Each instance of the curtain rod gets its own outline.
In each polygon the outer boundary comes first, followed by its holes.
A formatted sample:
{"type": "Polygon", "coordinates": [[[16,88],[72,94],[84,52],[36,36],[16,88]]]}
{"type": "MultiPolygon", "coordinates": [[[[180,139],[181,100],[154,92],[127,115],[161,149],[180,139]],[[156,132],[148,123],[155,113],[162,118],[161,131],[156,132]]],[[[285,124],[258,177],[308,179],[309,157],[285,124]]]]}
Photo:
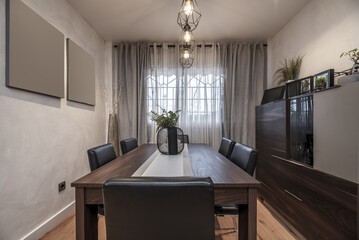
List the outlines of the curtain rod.
{"type": "MultiPolygon", "coordinates": [[[[210,44],[206,44],[203,46],[208,47],[212,47],[212,45],[210,44]]],[[[156,44],[156,47],[162,47],[162,44],[156,44]]],[[[169,47],[175,47],[175,46],[174,44],[170,44],[170,45],[167,46],[169,47]]],[[[116,48],[119,46],[116,44],[112,45],[116,48]]],[[[267,44],[263,44],[264,48],[265,47],[269,46],[267,44]]],[[[155,45],[151,44],[150,43],[150,47],[152,47],[155,45]]],[[[197,47],[202,47],[202,45],[197,45],[197,47]]]]}

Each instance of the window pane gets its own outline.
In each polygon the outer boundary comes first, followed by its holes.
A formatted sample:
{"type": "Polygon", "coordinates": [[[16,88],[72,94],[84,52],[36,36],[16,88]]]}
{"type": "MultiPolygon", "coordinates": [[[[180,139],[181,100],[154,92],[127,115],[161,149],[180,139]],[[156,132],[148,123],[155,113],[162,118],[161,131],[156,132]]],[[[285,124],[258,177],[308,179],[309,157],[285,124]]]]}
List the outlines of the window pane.
{"type": "Polygon", "coordinates": [[[178,81],[175,75],[166,76],[162,74],[158,76],[148,76],[147,81],[148,94],[147,95],[147,103],[148,111],[154,110],[155,111],[160,111],[159,106],[166,108],[166,110],[176,110],[176,98],[181,102],[180,106],[181,110],[186,109],[186,113],[181,112],[187,116],[187,120],[191,119],[195,125],[195,121],[199,121],[205,119],[211,119],[212,113],[220,111],[220,102],[222,90],[221,89],[221,82],[220,80],[221,76],[214,76],[210,74],[206,75],[185,76],[178,81]]]}

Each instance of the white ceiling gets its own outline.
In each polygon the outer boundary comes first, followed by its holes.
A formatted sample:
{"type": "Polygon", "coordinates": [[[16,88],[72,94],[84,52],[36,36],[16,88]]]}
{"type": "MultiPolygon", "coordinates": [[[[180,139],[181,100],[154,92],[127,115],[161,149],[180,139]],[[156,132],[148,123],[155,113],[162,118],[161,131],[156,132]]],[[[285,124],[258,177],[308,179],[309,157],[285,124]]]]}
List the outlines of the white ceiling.
{"type": "MultiPolygon", "coordinates": [[[[115,42],[124,41],[177,41],[180,34],[180,27],[176,24],[177,16],[182,0],[71,0],[67,0],[98,33],[106,40],[111,40],[115,42]]],[[[199,26],[194,32],[194,36],[196,40],[214,41],[223,40],[265,40],[277,32],[305,6],[311,0],[197,0],[202,16],[199,26]]]]}

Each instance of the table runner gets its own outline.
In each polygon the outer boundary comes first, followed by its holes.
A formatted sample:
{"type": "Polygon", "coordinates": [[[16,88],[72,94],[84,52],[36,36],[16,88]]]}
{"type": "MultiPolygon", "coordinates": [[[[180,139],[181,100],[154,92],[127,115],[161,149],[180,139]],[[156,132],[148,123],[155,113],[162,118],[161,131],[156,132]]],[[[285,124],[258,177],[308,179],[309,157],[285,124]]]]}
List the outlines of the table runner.
{"type": "Polygon", "coordinates": [[[162,154],[157,150],[144,162],[132,176],[145,176],[168,177],[191,176],[193,176],[193,172],[189,155],[188,148],[187,144],[184,144],[184,149],[180,154],[174,155],[166,155],[162,154]]]}

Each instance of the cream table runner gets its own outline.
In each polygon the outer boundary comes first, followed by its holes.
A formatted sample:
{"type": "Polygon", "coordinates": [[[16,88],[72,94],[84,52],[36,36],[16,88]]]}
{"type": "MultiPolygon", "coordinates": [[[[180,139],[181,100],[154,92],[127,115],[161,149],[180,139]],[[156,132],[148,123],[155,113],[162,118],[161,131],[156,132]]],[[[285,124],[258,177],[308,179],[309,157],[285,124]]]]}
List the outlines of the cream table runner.
{"type": "Polygon", "coordinates": [[[189,155],[188,148],[187,144],[184,144],[184,150],[180,154],[174,155],[166,155],[162,154],[157,150],[144,162],[132,176],[134,177],[137,176],[175,177],[186,176],[193,176],[193,172],[189,155]]]}

